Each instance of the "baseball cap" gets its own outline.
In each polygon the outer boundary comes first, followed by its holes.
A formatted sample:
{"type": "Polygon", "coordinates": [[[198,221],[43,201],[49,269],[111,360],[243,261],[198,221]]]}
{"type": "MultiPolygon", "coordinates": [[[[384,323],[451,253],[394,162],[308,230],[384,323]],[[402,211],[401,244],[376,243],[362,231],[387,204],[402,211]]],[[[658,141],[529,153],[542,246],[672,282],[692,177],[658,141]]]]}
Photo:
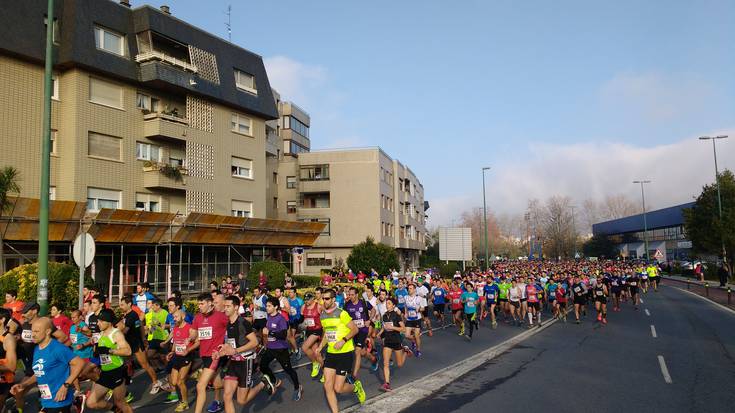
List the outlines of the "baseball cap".
{"type": "Polygon", "coordinates": [[[22,314],[35,309],[36,310],[40,310],[40,305],[34,302],[27,302],[23,307],[21,311],[22,314]]]}

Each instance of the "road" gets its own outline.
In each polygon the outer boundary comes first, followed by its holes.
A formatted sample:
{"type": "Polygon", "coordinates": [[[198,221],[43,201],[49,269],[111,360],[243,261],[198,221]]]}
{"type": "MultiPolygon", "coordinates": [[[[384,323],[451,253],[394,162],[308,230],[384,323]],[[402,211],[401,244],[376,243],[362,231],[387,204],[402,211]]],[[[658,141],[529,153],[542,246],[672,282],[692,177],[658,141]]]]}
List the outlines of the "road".
{"type": "Polygon", "coordinates": [[[669,286],[662,286],[659,292],[643,295],[644,303],[637,312],[625,305],[622,312],[609,314],[609,325],[603,326],[588,317],[581,325],[557,323],[507,352],[416,403],[404,411],[410,413],[430,410],[444,412],[485,411],[490,405],[494,411],[520,412],[542,409],[551,411],[584,412],[592,410],[599,412],[644,411],[649,412],[718,412],[733,411],[735,398],[735,313],[721,308],[689,293],[669,286]],[[666,369],[668,377],[662,371],[662,362],[666,369]]]}

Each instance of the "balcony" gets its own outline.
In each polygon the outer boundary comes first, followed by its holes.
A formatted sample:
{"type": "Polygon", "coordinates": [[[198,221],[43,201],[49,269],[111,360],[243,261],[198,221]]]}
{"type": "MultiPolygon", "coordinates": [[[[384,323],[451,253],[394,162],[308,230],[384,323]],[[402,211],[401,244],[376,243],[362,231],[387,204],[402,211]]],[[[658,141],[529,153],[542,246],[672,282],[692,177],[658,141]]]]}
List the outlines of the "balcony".
{"type": "Polygon", "coordinates": [[[146,162],[143,168],[143,186],[148,189],[159,190],[163,190],[186,191],[186,179],[188,172],[185,168],[173,166],[165,163],[146,162]]]}
{"type": "Polygon", "coordinates": [[[164,138],[179,141],[186,141],[186,133],[189,123],[188,119],[171,114],[152,112],[143,114],[144,123],[143,136],[150,138],[164,138]]]}
{"type": "Polygon", "coordinates": [[[330,180],[316,180],[312,181],[306,180],[301,180],[299,183],[299,187],[300,191],[305,193],[328,192],[330,189],[330,180]]]}
{"type": "Polygon", "coordinates": [[[187,61],[167,54],[162,51],[153,50],[152,50],[138,54],[135,58],[136,62],[141,63],[152,61],[158,61],[166,63],[192,73],[197,73],[197,68],[192,64],[187,61]]]}

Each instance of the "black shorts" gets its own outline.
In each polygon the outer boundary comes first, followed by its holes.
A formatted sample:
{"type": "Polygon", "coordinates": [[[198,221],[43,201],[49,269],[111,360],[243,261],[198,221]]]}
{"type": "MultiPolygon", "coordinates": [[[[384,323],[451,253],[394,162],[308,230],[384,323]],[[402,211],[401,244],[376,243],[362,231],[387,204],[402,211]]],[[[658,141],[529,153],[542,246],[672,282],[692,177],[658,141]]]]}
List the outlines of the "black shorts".
{"type": "Polygon", "coordinates": [[[201,357],[202,363],[202,368],[205,368],[210,369],[215,371],[221,368],[221,364],[218,362],[213,361],[212,357],[208,357],[201,357]]]}
{"type": "Polygon", "coordinates": [[[540,306],[539,302],[529,302],[528,305],[528,307],[536,310],[540,310],[540,306]]]}
{"type": "Polygon", "coordinates": [[[131,354],[134,354],[140,351],[145,351],[145,348],[141,340],[130,340],[128,342],[131,349],[131,354]]]}
{"type": "Polygon", "coordinates": [[[396,341],[384,341],[383,345],[386,349],[387,348],[391,349],[395,351],[400,351],[402,350],[402,346],[400,342],[396,341]]]}
{"type": "Polygon", "coordinates": [[[522,302],[526,302],[527,300],[527,298],[521,298],[520,302],[521,301],[522,302]]]}
{"type": "Polygon", "coordinates": [[[406,320],[405,323],[405,327],[410,328],[419,328],[421,320],[420,319],[418,320],[406,320]]]}
{"type": "Polygon", "coordinates": [[[518,308],[520,307],[520,302],[518,301],[510,301],[510,304],[515,307],[518,308]]]}
{"type": "Polygon", "coordinates": [[[498,301],[501,303],[508,302],[508,299],[506,298],[498,298],[498,301]]]}
{"type": "Polygon", "coordinates": [[[253,329],[257,331],[258,333],[264,329],[262,328],[265,328],[267,321],[266,317],[262,319],[254,319],[253,324],[253,329]]]}
{"type": "Polygon", "coordinates": [[[354,346],[361,348],[365,348],[366,346],[365,342],[367,338],[368,333],[358,330],[358,334],[353,337],[353,342],[354,346]]]}
{"type": "Polygon", "coordinates": [[[252,387],[253,382],[254,358],[247,358],[249,359],[236,361],[230,360],[224,370],[224,380],[237,380],[238,386],[240,388],[248,388],[252,387]]]}
{"type": "Polygon", "coordinates": [[[595,298],[595,302],[599,302],[603,304],[606,304],[607,302],[607,297],[605,296],[596,296],[595,298]]]}
{"type": "Polygon", "coordinates": [[[124,384],[125,378],[125,367],[121,367],[112,370],[106,371],[101,371],[98,381],[95,383],[109,389],[113,390],[120,386],[124,384]]]}
{"type": "Polygon", "coordinates": [[[345,353],[326,353],[324,360],[324,369],[328,369],[327,368],[335,370],[337,375],[341,376],[345,376],[353,370],[354,357],[354,353],[353,351],[345,353]]]}
{"type": "Polygon", "coordinates": [[[421,312],[421,313],[424,317],[428,317],[429,310],[428,307],[424,307],[424,308],[421,312]]]}
{"type": "Polygon", "coordinates": [[[164,340],[154,339],[148,341],[148,350],[156,351],[157,352],[162,352],[163,350],[161,345],[163,341],[164,340]]]}
{"type": "Polygon", "coordinates": [[[457,309],[452,309],[452,312],[456,314],[457,313],[459,313],[463,311],[463,308],[455,308],[457,309]]]}
{"type": "Polygon", "coordinates": [[[191,354],[184,356],[175,354],[171,360],[171,368],[174,370],[179,370],[187,366],[190,366],[193,360],[193,356],[191,354]]]}
{"type": "Polygon", "coordinates": [[[321,337],[323,334],[323,329],[310,330],[306,329],[308,330],[305,330],[306,338],[310,337],[311,336],[316,336],[321,337]]]}
{"type": "Polygon", "coordinates": [[[612,292],[614,295],[619,297],[621,295],[622,291],[621,289],[613,289],[612,292]]]}
{"type": "Polygon", "coordinates": [[[289,327],[289,328],[296,329],[298,329],[298,327],[304,320],[303,316],[300,315],[298,318],[291,320],[290,318],[288,323],[289,327]]]}
{"type": "Polygon", "coordinates": [[[434,312],[436,312],[440,314],[443,314],[445,311],[445,304],[434,304],[434,312]]]}
{"type": "Polygon", "coordinates": [[[584,296],[575,296],[573,300],[574,304],[577,305],[582,305],[586,304],[586,297],[584,296]]]}
{"type": "Polygon", "coordinates": [[[639,293],[638,288],[637,286],[633,287],[631,287],[633,286],[629,287],[630,292],[633,296],[633,294],[637,294],[639,293]]]}
{"type": "Polygon", "coordinates": [[[52,408],[48,407],[42,408],[40,409],[39,413],[70,413],[71,411],[72,404],[70,403],[69,405],[65,406],[52,408]]]}
{"type": "Polygon", "coordinates": [[[567,302],[565,301],[558,301],[559,306],[562,308],[566,308],[567,304],[567,302]]]}

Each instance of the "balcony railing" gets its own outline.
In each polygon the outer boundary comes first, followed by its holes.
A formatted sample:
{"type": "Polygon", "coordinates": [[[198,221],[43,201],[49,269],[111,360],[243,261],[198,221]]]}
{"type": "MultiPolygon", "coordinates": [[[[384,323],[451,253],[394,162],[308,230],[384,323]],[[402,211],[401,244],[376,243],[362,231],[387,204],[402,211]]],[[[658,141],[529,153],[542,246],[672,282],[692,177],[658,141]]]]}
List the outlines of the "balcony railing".
{"type": "Polygon", "coordinates": [[[181,124],[188,125],[189,123],[188,119],[185,118],[172,113],[170,114],[155,112],[151,112],[145,113],[144,111],[144,120],[150,120],[159,119],[181,124]]]}
{"type": "Polygon", "coordinates": [[[141,63],[155,60],[156,61],[161,61],[172,65],[193,73],[197,73],[197,68],[192,64],[184,60],[168,55],[163,52],[155,50],[145,52],[138,54],[135,58],[136,62],[141,63]]]}

